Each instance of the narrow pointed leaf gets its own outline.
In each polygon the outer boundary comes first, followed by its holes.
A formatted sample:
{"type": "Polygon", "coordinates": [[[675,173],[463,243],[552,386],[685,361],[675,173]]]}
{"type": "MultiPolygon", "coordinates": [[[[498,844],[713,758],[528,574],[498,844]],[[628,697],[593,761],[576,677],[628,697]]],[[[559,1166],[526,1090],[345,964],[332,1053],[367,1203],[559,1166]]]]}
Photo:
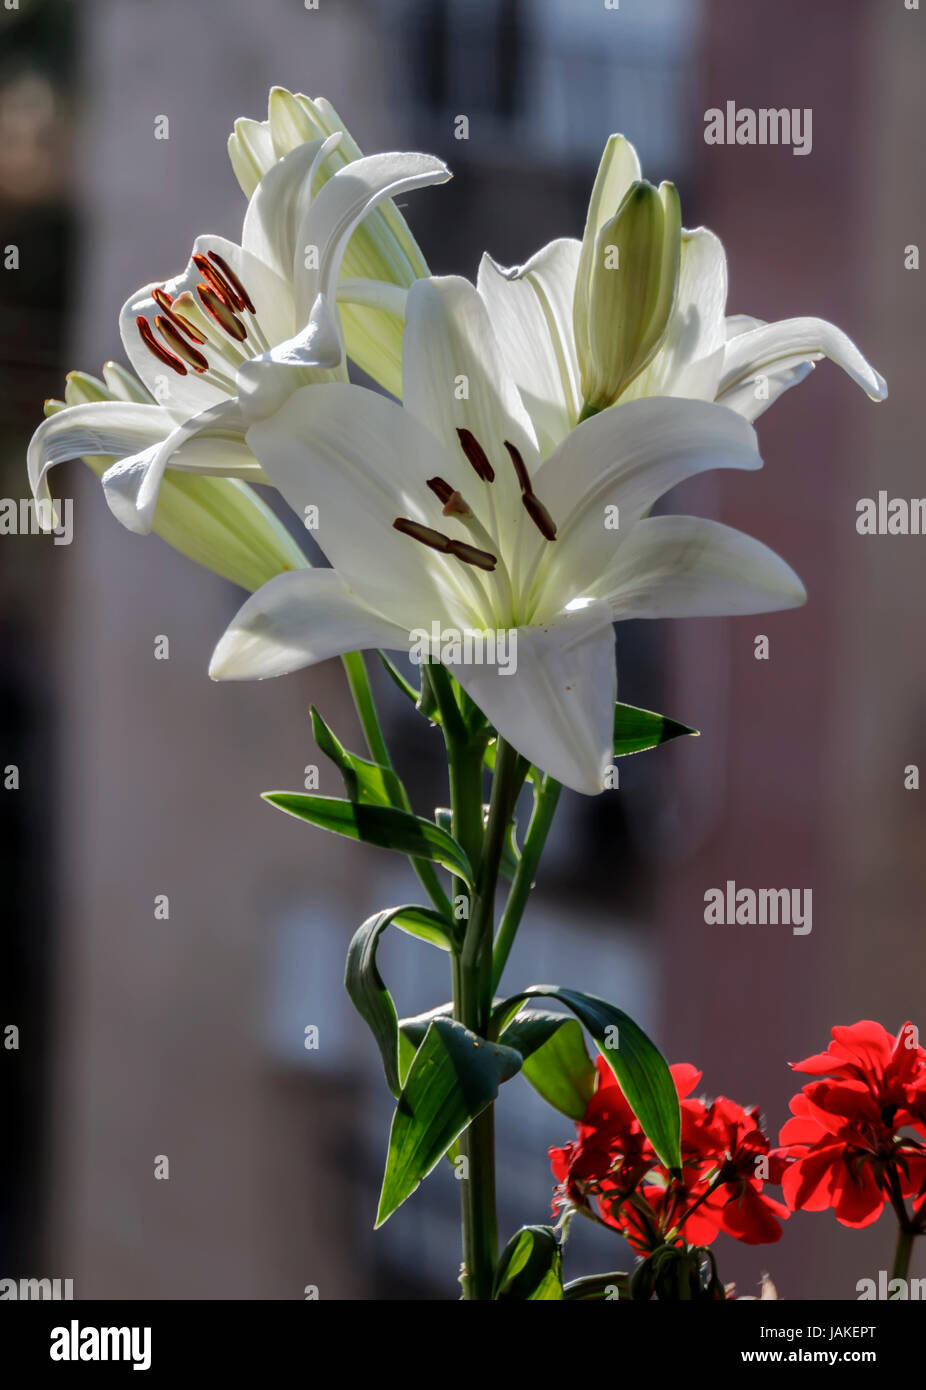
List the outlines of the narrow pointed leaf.
{"type": "Polygon", "coordinates": [[[569,1301],[581,1301],[604,1300],[611,1301],[630,1300],[630,1276],[624,1272],[611,1272],[583,1277],[566,1284],[563,1291],[563,1299],[569,1301]]]}
{"type": "Polygon", "coordinates": [[[680,1170],[680,1109],[676,1089],[665,1059],[641,1028],[622,1010],[596,996],[556,986],[537,985],[530,988],[496,1006],[493,1015],[501,1031],[525,1000],[543,997],[555,998],[574,1014],[592,1037],[614,1073],[629,1104],[662,1162],[671,1170],[680,1170]]]}
{"type": "Polygon", "coordinates": [[[444,926],[438,914],[425,907],[401,906],[387,909],[369,917],[355,933],[348,950],[345,973],[345,987],[355,1007],[370,1027],[380,1051],[387,1083],[396,1097],[401,1089],[398,1021],[393,1001],[377,967],[376,956],[380,937],[388,926],[416,921],[438,935],[444,926]]]}
{"type": "Polygon", "coordinates": [[[403,810],[410,810],[403,783],[393,769],[363,758],[346,750],[313,706],[310,711],[315,739],[320,750],[335,763],[343,778],[349,800],[373,805],[390,806],[403,810]]]}
{"type": "Polygon", "coordinates": [[[432,822],[395,808],[294,792],[269,792],[263,794],[264,799],[282,811],[327,830],[370,844],[397,851],[410,856],[438,862],[472,886],[472,870],[465,852],[452,836],[432,822]]]}
{"type": "Polygon", "coordinates": [[[394,664],[382,650],[378,650],[378,655],[385,669],[394,683],[400,691],[413,704],[417,705],[420,693],[402,674],[394,664]]]}
{"type": "Polygon", "coordinates": [[[499,1085],[517,1072],[522,1062],[516,1050],[487,1042],[453,1020],[441,1017],[433,1019],[410,1067],[394,1115],[376,1225],[381,1226],[430,1173],[463,1130],[497,1096],[499,1085]]]}
{"type": "Polygon", "coordinates": [[[698,731],[660,714],[625,704],[616,703],[614,715],[614,756],[618,757],[643,751],[680,736],[698,736],[698,731]]]}
{"type": "Polygon", "coordinates": [[[493,1289],[493,1299],[499,1301],[557,1301],[563,1299],[562,1269],[562,1250],[553,1228],[549,1226],[527,1226],[515,1233],[502,1252],[493,1289]]]}
{"type": "Polygon", "coordinates": [[[551,1106],[576,1121],[582,1118],[595,1089],[597,1072],[586,1050],[581,1026],[576,1019],[540,1010],[521,1010],[500,1036],[499,1041],[518,1050],[524,1061],[522,1072],[525,1078],[551,1106]]]}

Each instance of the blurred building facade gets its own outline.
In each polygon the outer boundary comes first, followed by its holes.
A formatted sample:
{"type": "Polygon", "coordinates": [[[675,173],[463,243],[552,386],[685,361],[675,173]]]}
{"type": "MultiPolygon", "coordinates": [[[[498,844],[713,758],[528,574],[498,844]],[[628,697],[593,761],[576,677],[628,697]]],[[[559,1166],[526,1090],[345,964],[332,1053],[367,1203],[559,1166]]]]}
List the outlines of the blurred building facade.
{"type": "MultiPolygon", "coordinates": [[[[808,582],[808,609],[779,617],[629,627],[619,635],[621,698],[678,715],[704,734],[627,763],[620,789],[590,803],[566,796],[539,893],[509,967],[514,984],[550,977],[608,995],[637,1016],[675,1059],[704,1066],[706,1090],[761,1105],[776,1130],[794,1086],[785,1062],[824,1046],[828,1025],[868,1015],[898,1027],[920,997],[918,800],[903,789],[902,765],[918,761],[925,673],[916,634],[918,541],[857,537],[854,501],[883,487],[915,496],[917,295],[901,253],[922,224],[921,190],[908,173],[911,113],[922,114],[920,29],[864,0],[784,1],[765,25],[731,0],[631,0],[587,13],[561,0],[338,0],[311,11],[295,0],[211,7],[173,0],[54,5],[55,23],[73,22],[74,67],[58,69],[58,100],[74,102],[73,176],[50,203],[79,227],[79,252],[64,239],[47,257],[62,282],[47,312],[60,337],[36,382],[13,378],[17,412],[6,449],[10,478],[56,363],[92,370],[119,352],[115,317],[129,290],[182,265],[198,231],[236,232],[243,206],[223,149],[235,115],[262,115],[271,84],[330,96],[364,149],[422,148],[449,159],[454,183],[414,195],[405,209],[435,271],[474,274],[481,250],[515,263],[555,235],[578,234],[603,138],[619,128],[638,144],[648,177],[680,181],[687,225],[713,225],[731,254],[731,310],[775,318],[815,312],[843,325],[890,379],[892,400],[875,410],[828,364],[761,421],[765,473],[690,484],[677,503],[750,530],[786,556],[808,582]],[[806,939],[703,924],[703,893],[726,880],[814,890],[814,932],[806,939]],[[814,153],[704,146],[703,111],[726,102],[814,107],[814,153]],[[754,634],[769,634],[772,660],[754,661],[754,634]],[[458,114],[470,116],[469,140],[453,139],[458,114]],[[153,139],[158,116],[169,116],[170,140],[153,139]]],[[[32,1200],[23,1230],[9,1226],[3,1256],[75,1281],[78,1297],[301,1298],[454,1297],[457,1185],[437,1173],[374,1239],[371,1228],[390,1111],[374,1045],[339,988],[347,942],[360,920],[387,902],[407,899],[411,881],[384,854],[316,833],[274,813],[257,795],[270,786],[300,786],[315,751],[307,711],[314,702],[345,741],[360,744],[338,664],[264,685],[211,686],[207,656],[241,596],[153,540],[139,541],[116,526],[87,470],[71,464],[61,490],[75,499],[76,543],[51,552],[39,537],[0,557],[30,624],[13,690],[41,729],[10,735],[55,796],[16,815],[30,837],[47,836],[52,871],[22,880],[23,936],[42,942],[21,971],[38,1062],[21,1051],[17,1113],[32,1118],[15,1187],[32,1200]],[[155,638],[169,637],[170,660],[154,660],[155,638]],[[304,1048],[306,1025],[319,1028],[319,1049],[304,1048]],[[155,896],[168,895],[169,918],[155,918],[155,896]],[[169,1158],[169,1180],[154,1177],[158,1156],[169,1158]]],[[[790,1298],[848,1297],[890,1241],[882,1227],[858,1243],[827,1218],[798,1217],[775,1250],[718,1249],[722,1272],[750,1291],[767,1268],[790,1298]]],[[[545,1219],[551,1190],[545,1152],[570,1130],[516,1081],[499,1112],[501,1227],[545,1219]]],[[[438,747],[383,680],[376,686],[417,805],[443,802],[438,747]]],[[[384,945],[381,965],[404,1013],[446,998],[445,963],[404,939],[384,945]]],[[[615,1267],[606,1236],[577,1231],[572,1267],[615,1267]]],[[[322,792],[338,792],[335,770],[322,768],[322,792]]]]}

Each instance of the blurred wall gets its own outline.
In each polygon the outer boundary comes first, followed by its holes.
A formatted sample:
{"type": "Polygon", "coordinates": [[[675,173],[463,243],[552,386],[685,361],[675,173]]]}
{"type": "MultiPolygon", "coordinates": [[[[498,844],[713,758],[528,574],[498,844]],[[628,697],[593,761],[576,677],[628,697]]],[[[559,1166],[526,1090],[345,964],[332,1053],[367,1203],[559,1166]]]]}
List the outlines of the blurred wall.
{"type": "MultiPolygon", "coordinates": [[[[77,79],[71,195],[80,226],[79,252],[49,250],[63,280],[45,327],[59,334],[71,299],[69,364],[93,371],[119,351],[115,315],[130,289],[181,266],[197,231],[237,232],[243,205],[223,151],[235,115],[262,116],[271,83],[330,96],[364,148],[435,148],[458,171],[454,184],[410,197],[407,211],[437,270],[473,273],[483,245],[503,260],[523,260],[547,238],[579,232],[594,162],[588,127],[622,128],[643,150],[648,177],[682,176],[686,224],[714,226],[729,249],[732,310],[773,318],[814,312],[841,324],[890,380],[891,401],[875,408],[828,363],[759,422],[766,471],[688,484],[671,506],[720,517],[778,548],[806,580],[811,602],[802,612],[764,618],[630,626],[619,634],[622,698],[663,707],[703,733],[630,763],[620,791],[593,803],[568,796],[512,971],[602,989],[641,1017],[670,1056],[705,1068],[704,1089],[760,1105],[776,1131],[796,1084],[785,1063],[825,1045],[829,1024],[872,1015],[892,1027],[915,1015],[921,991],[919,793],[903,791],[903,766],[922,755],[923,659],[917,641],[918,539],[857,537],[854,503],[884,485],[892,495],[916,495],[918,275],[901,267],[922,222],[922,189],[910,172],[923,122],[919,16],[872,0],[783,0],[772,8],[709,0],[697,7],[629,0],[595,18],[596,64],[556,5],[507,5],[499,52],[551,73],[548,108],[513,119],[471,43],[490,6],[472,6],[464,39],[446,41],[448,6],[344,0],[308,12],[298,0],[211,6],[173,0],[97,0],[74,8],[77,79]],[[813,890],[815,928],[808,938],[703,924],[703,893],[726,882],[813,890]],[[703,111],[725,103],[814,108],[814,153],[703,145],[703,111]],[[468,147],[453,145],[447,117],[470,87],[481,120],[468,147]],[[755,634],[770,636],[771,661],[753,660],[755,634]],[[434,72],[441,53],[446,87],[411,80],[434,72]],[[170,140],[153,139],[158,115],[170,117],[170,140]]],[[[52,1078],[42,1148],[48,1195],[40,1272],[75,1277],[77,1296],[299,1298],[310,1283],[325,1297],[453,1296],[453,1197],[438,1174],[373,1242],[369,1230],[388,1115],[374,1045],[350,1016],[339,979],[350,931],[374,908],[409,892],[384,855],[313,832],[272,812],[257,795],[271,786],[299,787],[314,753],[307,714],[314,701],[346,741],[359,745],[338,663],[263,686],[211,686],[207,656],[241,596],[160,545],[116,526],[86,469],[62,471],[61,492],[76,497],[74,546],[43,553],[34,588],[11,566],[33,625],[29,706],[50,740],[43,753],[56,794],[30,827],[33,846],[46,825],[55,865],[52,912],[35,877],[30,912],[55,928],[41,939],[52,1078]],[[321,1025],[319,1053],[302,1049],[303,1025],[321,1025]],[[170,660],[153,659],[157,635],[170,638],[170,660]],[[156,894],[169,895],[169,920],[154,918],[156,894]],[[169,1180],[154,1178],[157,1155],[169,1157],[169,1180]]],[[[747,1292],[767,1268],[789,1298],[853,1297],[856,1279],[886,1265],[892,1235],[885,1222],[862,1238],[825,1217],[796,1216],[778,1247],[747,1250],[721,1239],[720,1270],[747,1292]]],[[[501,1125],[505,1219],[543,1220],[549,1193],[544,1146],[570,1137],[554,1115],[538,1125],[523,1096],[501,1125]]],[[[403,718],[378,685],[422,807],[442,799],[433,740],[403,718]]],[[[435,1003],[444,979],[409,963],[399,941],[384,956],[404,1008],[435,1003]]],[[[55,388],[46,356],[39,381],[17,385],[19,402],[55,388]]],[[[322,769],[322,792],[337,793],[335,773],[322,769]]]]}
{"type": "MultiPolygon", "coordinates": [[[[809,604],[797,613],[675,625],[677,710],[705,734],[683,759],[689,794],[680,839],[688,858],[664,881],[656,925],[665,967],[666,1041],[670,1053],[705,1066],[708,1088],[760,1106],[776,1133],[803,1079],[785,1065],[826,1047],[831,1025],[873,1017],[895,1032],[907,1018],[921,1024],[926,944],[923,934],[922,792],[904,791],[904,764],[922,762],[926,671],[921,643],[922,537],[863,537],[856,533],[856,502],[882,489],[907,498],[922,494],[919,367],[923,297],[919,272],[904,269],[904,248],[921,236],[924,210],[920,168],[926,99],[921,81],[926,45],[921,15],[902,7],[855,0],[784,0],[760,22],[754,6],[714,0],[707,6],[701,106],[811,107],[814,149],[805,157],[774,147],[702,146],[697,211],[723,238],[730,257],[730,310],[772,319],[814,313],[842,326],[889,380],[890,399],[874,407],[848,378],[826,362],[757,422],[766,467],[760,475],[723,478],[721,519],[755,533],[792,563],[807,585],[809,604]],[[740,887],[794,887],[813,892],[813,931],[804,937],[775,926],[707,926],[703,893],[732,879],[740,887]],[[755,635],[770,637],[770,660],[754,659],[755,635]]],[[[787,1298],[855,1298],[857,1280],[890,1265],[895,1231],[890,1215],[868,1233],[850,1232],[825,1215],[796,1214],[778,1246],[752,1251],[725,1244],[722,1268],[747,1283],[761,1260],[787,1298]]]]}

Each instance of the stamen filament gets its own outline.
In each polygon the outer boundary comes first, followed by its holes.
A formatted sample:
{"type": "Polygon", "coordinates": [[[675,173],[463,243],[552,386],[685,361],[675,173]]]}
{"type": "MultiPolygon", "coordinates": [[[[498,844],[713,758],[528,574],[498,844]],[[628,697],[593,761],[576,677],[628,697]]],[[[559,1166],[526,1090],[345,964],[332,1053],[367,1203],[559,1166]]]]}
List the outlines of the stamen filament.
{"type": "Polygon", "coordinates": [[[186,319],[174,307],[174,303],[170,295],[162,287],[153,289],[152,296],[165,315],[169,319],[196,344],[200,345],[206,342],[206,338],[186,319]]]}

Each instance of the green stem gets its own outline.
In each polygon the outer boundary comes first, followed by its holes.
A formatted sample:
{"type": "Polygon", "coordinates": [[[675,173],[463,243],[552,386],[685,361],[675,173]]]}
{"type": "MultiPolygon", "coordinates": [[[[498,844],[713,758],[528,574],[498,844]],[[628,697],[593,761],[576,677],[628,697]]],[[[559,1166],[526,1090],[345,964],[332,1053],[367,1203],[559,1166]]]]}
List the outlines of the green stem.
{"type": "MultiPolygon", "coordinates": [[[[462,1023],[483,1038],[488,1034],[492,998],[491,948],[494,920],[494,902],[505,835],[521,783],[519,756],[499,739],[488,819],[476,877],[476,889],[457,971],[455,999],[456,1015],[462,1023]]],[[[498,1256],[494,1144],[494,1107],[490,1105],[474,1119],[461,1137],[461,1151],[468,1162],[462,1202],[465,1299],[489,1300],[498,1256]]],[[[478,751],[481,767],[481,746],[478,751]]]]}
{"type": "Polygon", "coordinates": [[[503,973],[534,882],[534,878],[556,810],[562,786],[551,777],[545,776],[536,799],[522,849],[521,856],[497,933],[493,955],[492,990],[497,989],[503,973]]]}
{"type": "MultiPolygon", "coordinates": [[[[484,731],[472,732],[463,718],[450,676],[441,665],[428,668],[432,689],[438,706],[448,754],[453,834],[469,856],[476,880],[472,897],[466,885],[459,881],[455,889],[469,898],[469,911],[463,946],[452,962],[454,1018],[482,1038],[487,1036],[492,993],[491,954],[495,892],[507,826],[520,784],[521,759],[503,741],[499,741],[487,826],[483,827],[483,761],[486,738],[484,731]]],[[[490,1105],[471,1122],[458,1141],[465,1166],[461,1189],[461,1213],[463,1253],[462,1290],[466,1301],[490,1301],[498,1255],[494,1147],[494,1110],[490,1105]]]]}
{"type": "Polygon", "coordinates": [[[374,761],[388,767],[392,766],[388,750],[379,720],[363,655],[359,651],[342,656],[343,666],[370,754],[374,761]]]}
{"type": "Polygon", "coordinates": [[[903,1225],[899,1226],[892,1275],[892,1279],[900,1279],[907,1280],[914,1239],[916,1232],[910,1227],[903,1225]]]}
{"type": "MultiPolygon", "coordinates": [[[[382,766],[389,768],[393,766],[380,722],[363,653],[355,652],[342,656],[342,662],[371,758],[382,766]]],[[[412,866],[436,909],[452,922],[452,905],[441,884],[433,865],[427,860],[411,859],[412,866]]]]}

